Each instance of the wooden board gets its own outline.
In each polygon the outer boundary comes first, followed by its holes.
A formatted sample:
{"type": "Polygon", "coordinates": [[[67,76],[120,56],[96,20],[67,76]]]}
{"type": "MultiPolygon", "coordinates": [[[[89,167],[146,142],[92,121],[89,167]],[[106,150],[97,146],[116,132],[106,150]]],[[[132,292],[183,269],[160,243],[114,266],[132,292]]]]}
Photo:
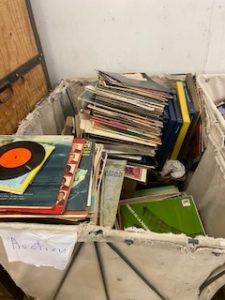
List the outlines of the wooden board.
{"type": "Polygon", "coordinates": [[[36,44],[29,17],[25,2],[25,0],[1,0],[0,3],[0,69],[0,79],[4,78],[4,77],[25,63],[38,54],[38,50],[36,44]]]}
{"type": "Polygon", "coordinates": [[[10,134],[15,132],[17,128],[19,123],[28,113],[32,111],[36,103],[49,92],[48,91],[44,73],[41,65],[38,65],[32,70],[23,77],[13,84],[12,90],[8,89],[0,94],[0,102],[5,101],[4,103],[0,103],[0,134],[10,134]]]}

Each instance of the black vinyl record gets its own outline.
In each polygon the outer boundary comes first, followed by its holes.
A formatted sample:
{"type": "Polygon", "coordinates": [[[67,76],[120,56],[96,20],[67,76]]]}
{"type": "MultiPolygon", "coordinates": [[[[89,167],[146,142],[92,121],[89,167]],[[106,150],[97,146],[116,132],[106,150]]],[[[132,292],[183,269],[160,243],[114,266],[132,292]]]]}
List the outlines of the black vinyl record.
{"type": "Polygon", "coordinates": [[[44,147],[40,144],[35,142],[29,141],[19,141],[17,142],[13,142],[0,147],[0,180],[5,180],[14,178],[25,174],[29,172],[39,165],[44,159],[45,155],[45,151],[44,147]]]}

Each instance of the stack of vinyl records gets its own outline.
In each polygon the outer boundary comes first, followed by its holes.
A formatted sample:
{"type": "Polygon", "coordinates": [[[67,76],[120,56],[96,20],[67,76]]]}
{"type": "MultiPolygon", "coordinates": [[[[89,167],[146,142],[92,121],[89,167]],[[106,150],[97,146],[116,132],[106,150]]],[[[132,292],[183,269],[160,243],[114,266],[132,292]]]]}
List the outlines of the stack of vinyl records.
{"type": "Polygon", "coordinates": [[[80,117],[79,130],[103,145],[110,157],[114,158],[127,159],[128,165],[148,168],[156,168],[156,163],[155,156],[157,148],[162,144],[161,138],[163,126],[163,113],[169,99],[173,98],[171,90],[155,82],[146,76],[141,74],[131,74],[123,75],[116,73],[98,71],[98,81],[85,87],[85,90],[78,99],[82,101],[84,109],[80,117]]]}
{"type": "Polygon", "coordinates": [[[101,180],[103,176],[104,168],[101,159],[106,160],[102,145],[97,145],[93,140],[80,139],[69,136],[0,136],[0,220],[8,220],[29,219],[42,222],[47,221],[67,222],[71,221],[75,222],[90,221],[96,224],[98,216],[98,207],[99,201],[101,180]]]}
{"type": "Polygon", "coordinates": [[[82,222],[119,229],[126,229],[132,227],[141,228],[155,232],[172,232],[177,234],[184,233],[189,236],[204,235],[204,230],[192,197],[180,192],[176,186],[167,186],[155,188],[136,190],[135,180],[142,180],[145,174],[138,174],[136,168],[128,165],[128,161],[124,159],[109,158],[102,144],[97,144],[92,140],[76,138],[72,136],[23,136],[19,137],[9,136],[0,136],[0,221],[22,221],[48,223],[72,223],[78,224],[82,222]],[[126,195],[130,194],[129,198],[122,196],[122,191],[126,185],[127,178],[131,178],[134,186],[131,191],[125,187],[126,195]]]}
{"type": "MultiPolygon", "coordinates": [[[[176,160],[184,157],[198,124],[200,115],[195,100],[187,82],[176,80],[171,89],[141,74],[122,75],[114,73],[98,72],[98,81],[86,86],[80,97],[79,112],[75,117],[76,129],[76,138],[72,135],[50,136],[0,136],[0,221],[23,221],[47,223],[89,223],[119,229],[126,229],[133,227],[159,232],[185,233],[190,236],[205,234],[192,196],[181,193],[176,186],[168,186],[168,176],[165,182],[156,176],[156,184],[153,175],[159,175],[158,169],[149,171],[154,168],[160,168],[166,160],[176,160]],[[145,184],[149,185],[150,189],[145,184]]],[[[65,125],[65,132],[73,133],[74,120],[68,119],[65,125]]]]}
{"type": "Polygon", "coordinates": [[[162,143],[157,152],[156,156],[159,169],[162,168],[167,160],[178,160],[185,164],[186,168],[191,164],[194,158],[193,151],[194,147],[200,148],[201,138],[196,139],[201,121],[200,118],[199,99],[192,76],[187,75],[184,80],[171,80],[174,86],[174,92],[175,91],[173,99],[169,100],[167,106],[165,107],[163,120],[164,126],[163,125],[162,143]]]}

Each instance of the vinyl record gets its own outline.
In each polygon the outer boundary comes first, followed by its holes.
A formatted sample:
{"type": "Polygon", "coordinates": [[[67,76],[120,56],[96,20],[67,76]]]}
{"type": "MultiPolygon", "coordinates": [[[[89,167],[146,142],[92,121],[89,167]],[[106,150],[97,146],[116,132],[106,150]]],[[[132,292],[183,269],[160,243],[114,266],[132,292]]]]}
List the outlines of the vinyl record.
{"type": "Polygon", "coordinates": [[[29,141],[20,141],[18,142],[10,143],[0,147],[0,180],[5,180],[14,178],[25,174],[29,172],[40,164],[44,159],[45,155],[45,151],[44,147],[40,144],[35,142],[29,141]]]}

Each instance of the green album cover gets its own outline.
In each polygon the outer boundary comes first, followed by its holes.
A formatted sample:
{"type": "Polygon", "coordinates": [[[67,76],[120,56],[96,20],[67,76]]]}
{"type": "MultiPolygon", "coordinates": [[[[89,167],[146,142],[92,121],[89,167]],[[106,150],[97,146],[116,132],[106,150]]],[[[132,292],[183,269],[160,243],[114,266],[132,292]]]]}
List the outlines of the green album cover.
{"type": "Polygon", "coordinates": [[[183,233],[190,237],[194,237],[200,235],[205,235],[205,232],[192,196],[188,195],[184,195],[184,196],[157,201],[148,202],[144,203],[128,204],[121,205],[121,215],[124,229],[132,227],[140,228],[154,232],[161,233],[170,233],[179,234],[183,233]]]}

